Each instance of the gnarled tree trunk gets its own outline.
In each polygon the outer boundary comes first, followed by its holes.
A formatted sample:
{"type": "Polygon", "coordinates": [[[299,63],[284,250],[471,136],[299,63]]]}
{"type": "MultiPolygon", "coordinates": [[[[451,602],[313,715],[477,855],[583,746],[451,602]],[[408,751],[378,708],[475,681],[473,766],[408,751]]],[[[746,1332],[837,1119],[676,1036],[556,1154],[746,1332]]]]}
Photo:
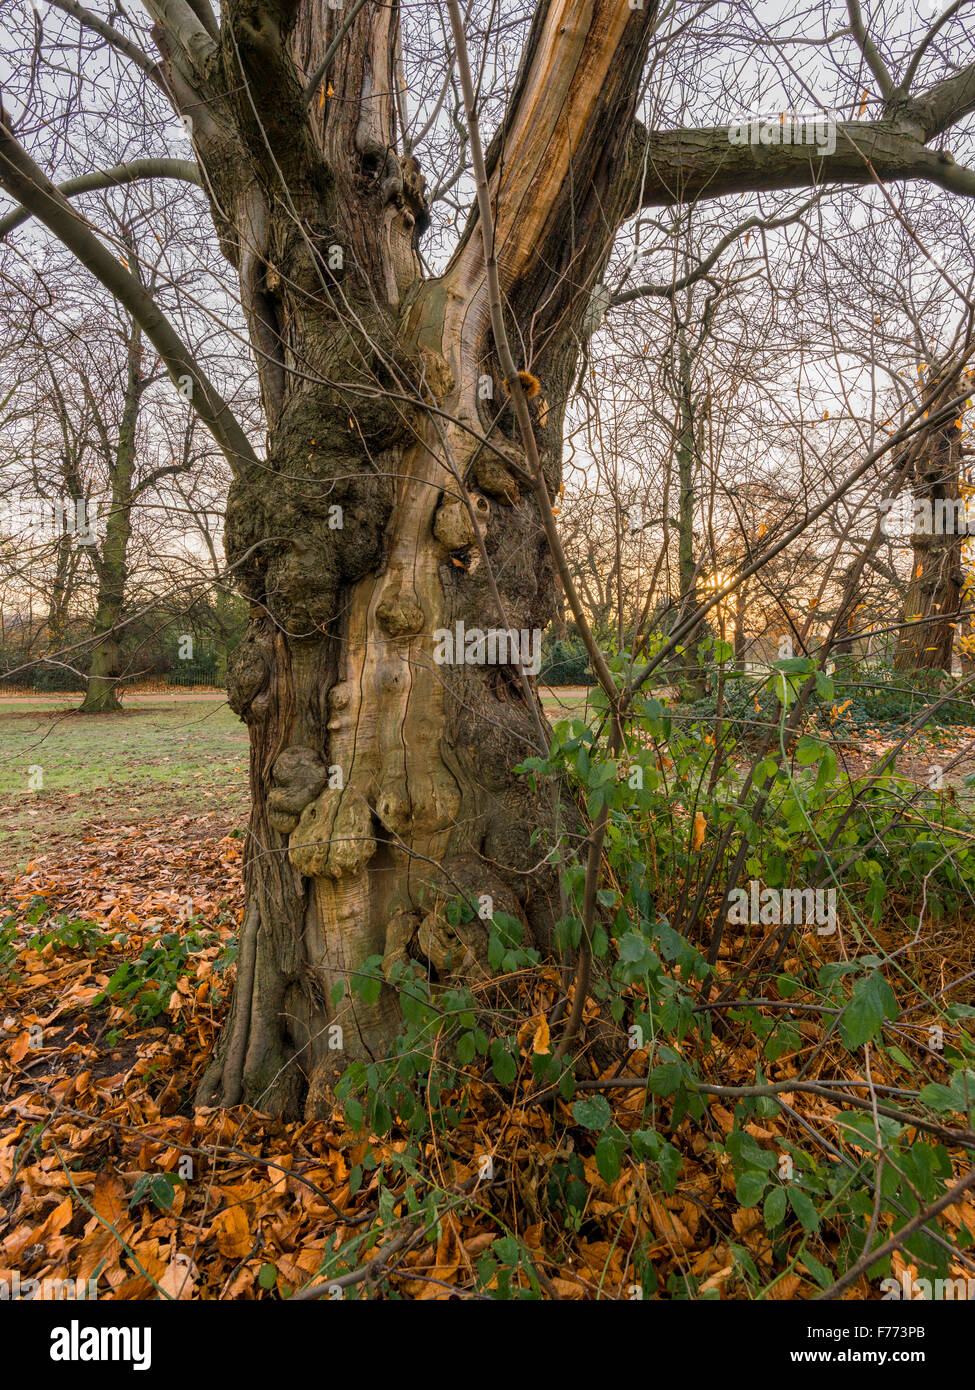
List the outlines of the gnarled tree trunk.
{"type": "MultiPolygon", "coordinates": [[[[395,1036],[399,1014],[393,989],[367,1005],[348,988],[368,957],[420,960],[435,975],[486,972],[487,920],[450,929],[438,907],[459,894],[519,917],[531,942],[550,950],[559,897],[553,872],[538,869],[530,833],[554,822],[551,802],[511,772],[538,744],[538,723],[513,665],[437,661],[439,630],[542,630],[555,612],[552,568],[492,343],[480,231],[472,221],[443,276],[423,282],[415,242],[426,218],[422,179],[412,159],[398,160],[392,100],[395,6],[366,5],[356,19],[318,114],[306,118],[296,71],[314,71],[338,21],[322,3],[300,10],[289,45],[238,41],[250,89],[240,93],[239,68],[225,53],[227,100],[249,152],[249,179],[198,135],[255,340],[269,430],[266,461],[239,468],[228,505],[226,544],[253,606],[249,630],[231,665],[230,700],[250,727],[253,806],[246,863],[247,903],[237,988],[224,1041],[202,1087],[202,1099],[314,1114],[329,1104],[329,1085],[351,1060],[380,1056],[395,1036]],[[286,195],[246,105],[273,89],[275,102],[257,111],[274,144],[276,122],[292,123],[286,195]],[[473,527],[474,514],[504,610],[498,612],[473,527]]],[[[587,20],[567,1],[539,7],[510,112],[488,155],[502,282],[516,341],[525,344],[524,368],[542,383],[531,409],[551,496],[559,490],[561,419],[579,348],[579,326],[612,240],[598,228],[618,225],[634,173],[627,160],[636,90],[649,32],[649,15],[614,3],[595,3],[587,20]]]]}

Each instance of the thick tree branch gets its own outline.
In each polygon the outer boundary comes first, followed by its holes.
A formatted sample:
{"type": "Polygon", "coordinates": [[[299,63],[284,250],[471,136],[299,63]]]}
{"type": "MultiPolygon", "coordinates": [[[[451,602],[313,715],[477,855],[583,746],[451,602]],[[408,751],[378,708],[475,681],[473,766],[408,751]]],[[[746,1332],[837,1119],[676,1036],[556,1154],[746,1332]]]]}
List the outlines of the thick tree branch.
{"type": "Polygon", "coordinates": [[[906,94],[910,90],[910,86],[927,49],[943,26],[954,16],[963,5],[971,0],[955,0],[934,22],[922,40],[914,54],[900,85],[900,91],[906,94]]]}
{"type": "Polygon", "coordinates": [[[173,380],[191,387],[190,399],[194,409],[209,429],[234,469],[242,460],[258,463],[251,444],[236,418],[137,277],[103,246],[14,137],[4,112],[0,108],[0,186],[25,209],[40,220],[115,297],[140,326],[159,353],[173,380]]]}
{"type": "MultiPolygon", "coordinates": [[[[570,326],[598,282],[618,227],[625,221],[639,172],[630,159],[634,111],[655,21],[656,5],[635,10],[611,0],[548,0],[538,4],[503,122],[484,155],[493,215],[499,282],[508,313],[533,322],[533,369],[543,376],[561,372],[560,355],[574,359],[577,341],[570,326]]],[[[473,210],[446,274],[457,281],[483,273],[477,248],[479,211],[473,210]]],[[[487,328],[487,295],[479,295],[464,324],[475,337],[487,328]]]]}
{"type": "MultiPolygon", "coordinates": [[[[951,120],[944,115],[944,106],[934,89],[922,103],[911,104],[917,120],[904,116],[882,121],[838,123],[835,129],[835,150],[820,153],[816,144],[731,143],[735,126],[648,132],[638,124],[634,129],[634,159],[637,172],[631,215],[641,207],[657,207],[738,193],[771,191],[845,183],[861,185],[877,182],[923,179],[965,196],[975,196],[975,171],[956,164],[949,152],[931,150],[923,143],[967,112],[955,104],[951,120]],[[935,104],[925,117],[921,117],[929,97],[935,104]]],[[[968,83],[955,88],[954,97],[959,100],[968,83]]],[[[975,101],[975,67],[970,71],[975,101]]]]}
{"type": "MultiPolygon", "coordinates": [[[[290,203],[293,215],[297,215],[301,189],[316,187],[315,201],[320,200],[324,169],[320,152],[315,143],[299,70],[288,38],[287,17],[270,6],[254,6],[246,0],[224,0],[221,19],[223,35],[223,81],[228,84],[227,101],[237,135],[256,170],[290,203]]],[[[161,0],[146,0],[155,6],[161,0]]]]}
{"type": "Polygon", "coordinates": [[[132,490],[132,499],[136,499],[144,493],[148,491],[164,478],[177,475],[186,472],[192,465],[192,460],[185,460],[178,463],[165,465],[155,469],[139,482],[132,490]]]}
{"type": "Polygon", "coordinates": [[[942,133],[975,110],[975,63],[935,84],[920,96],[911,99],[906,109],[918,118],[923,128],[924,140],[928,141],[942,133]]]}
{"type": "Polygon", "coordinates": [[[884,63],[873,41],[867,32],[862,16],[859,0],[846,0],[854,37],[869,68],[877,82],[883,97],[888,101],[895,95],[896,85],[884,63]]]}
{"type": "Polygon", "coordinates": [[[208,64],[218,50],[218,43],[194,9],[186,0],[144,0],[145,8],[154,20],[181,49],[198,75],[203,75],[208,64]]]}
{"type": "MultiPolygon", "coordinates": [[[[141,158],[105,170],[93,171],[57,185],[58,192],[68,198],[84,193],[127,184],[138,180],[156,178],[171,178],[185,181],[203,187],[199,167],[193,161],[164,158],[141,158]]],[[[23,208],[17,208],[0,218],[0,239],[30,218],[31,214],[23,208]]]]}
{"type": "Polygon", "coordinates": [[[219,25],[213,10],[208,0],[188,0],[194,13],[208,33],[215,40],[219,40],[219,25]]]}

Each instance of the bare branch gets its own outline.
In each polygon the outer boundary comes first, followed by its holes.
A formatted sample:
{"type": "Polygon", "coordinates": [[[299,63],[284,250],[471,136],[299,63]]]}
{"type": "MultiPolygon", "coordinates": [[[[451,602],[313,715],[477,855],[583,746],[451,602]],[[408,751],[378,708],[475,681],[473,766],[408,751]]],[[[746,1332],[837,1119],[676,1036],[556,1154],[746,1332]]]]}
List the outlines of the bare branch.
{"type": "Polygon", "coordinates": [[[925,52],[942,27],[967,3],[972,0],[955,0],[952,4],[936,19],[918,47],[899,86],[899,91],[906,95],[909,91],[911,83],[917,71],[925,52]]]}
{"type": "MultiPolygon", "coordinates": [[[[57,186],[57,191],[69,198],[84,193],[127,184],[138,180],[156,178],[171,178],[185,181],[203,187],[199,167],[193,161],[164,158],[140,158],[109,169],[87,173],[57,186]]],[[[25,208],[18,208],[0,218],[0,239],[30,218],[31,214],[25,208]]]]}
{"type": "Polygon", "coordinates": [[[53,6],[77,20],[81,25],[102,37],[114,48],[128,58],[148,76],[160,89],[166,90],[159,64],[152,59],[135,43],[111,25],[89,10],[78,4],[76,0],[50,0],[53,6]]]}
{"type": "Polygon", "coordinates": [[[173,379],[187,378],[192,385],[192,405],[226,455],[232,468],[238,467],[241,461],[258,462],[252,447],[238,421],[140,281],[105,248],[21,146],[10,129],[5,112],[0,111],[0,187],[43,223],[126,308],[155,346],[173,379]]]}
{"type": "Polygon", "coordinates": [[[817,202],[821,195],[817,192],[793,213],[779,218],[765,219],[755,216],[748,218],[723,236],[709,255],[691,272],[670,283],[658,285],[640,285],[613,295],[609,302],[609,307],[615,307],[645,297],[659,297],[670,298],[679,291],[706,277],[724,252],[731,244],[754,228],[764,231],[774,230],[789,225],[797,220],[817,202]]]}

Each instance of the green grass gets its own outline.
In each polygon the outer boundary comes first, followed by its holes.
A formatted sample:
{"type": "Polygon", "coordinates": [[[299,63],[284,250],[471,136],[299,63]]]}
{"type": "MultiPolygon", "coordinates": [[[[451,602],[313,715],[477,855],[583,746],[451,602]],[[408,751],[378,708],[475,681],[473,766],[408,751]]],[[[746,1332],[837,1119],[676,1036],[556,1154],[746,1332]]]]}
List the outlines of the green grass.
{"type": "Polygon", "coordinates": [[[21,700],[0,703],[0,858],[6,869],[99,826],[137,824],[157,818],[210,813],[237,824],[246,816],[248,748],[246,729],[220,696],[204,699],[164,699],[131,704],[120,714],[81,716],[63,701],[21,700]],[[31,769],[40,769],[41,787],[30,788],[31,769]]]}
{"type": "MultiPolygon", "coordinates": [[[[164,694],[129,698],[121,714],[86,716],[77,714],[73,695],[0,699],[0,864],[5,869],[22,868],[31,858],[108,826],[128,827],[165,817],[200,816],[211,811],[227,824],[243,824],[247,813],[248,743],[246,729],[220,695],[172,696],[164,694]],[[31,770],[39,767],[43,785],[31,790],[31,770]]],[[[586,714],[587,687],[544,688],[542,695],[545,712],[552,721],[586,714]]]]}
{"type": "Polygon", "coordinates": [[[541,687],[540,692],[544,711],[549,720],[554,723],[573,717],[587,718],[587,699],[590,692],[594,693],[599,687],[575,686],[564,687],[541,687]]]}

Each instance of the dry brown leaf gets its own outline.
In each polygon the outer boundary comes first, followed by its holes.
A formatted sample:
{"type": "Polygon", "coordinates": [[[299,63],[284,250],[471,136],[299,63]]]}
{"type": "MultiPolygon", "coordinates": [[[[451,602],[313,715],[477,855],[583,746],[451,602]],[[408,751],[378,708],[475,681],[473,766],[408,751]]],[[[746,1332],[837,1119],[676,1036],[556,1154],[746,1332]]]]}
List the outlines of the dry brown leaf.
{"type": "Polygon", "coordinates": [[[242,1206],[234,1205],[217,1214],[212,1229],[216,1234],[217,1246],[221,1253],[231,1259],[238,1260],[245,1258],[250,1252],[254,1243],[254,1236],[250,1228],[246,1212],[242,1206]]]}
{"type": "Polygon", "coordinates": [[[586,1296],[585,1288],[580,1283],[557,1277],[550,1280],[561,1299],[575,1301],[583,1300],[586,1296]]]}
{"type": "Polygon", "coordinates": [[[199,1277],[199,1269],[188,1255],[179,1253],[174,1255],[158,1282],[161,1289],[172,1298],[185,1301],[196,1296],[199,1277]]]}
{"type": "Polygon", "coordinates": [[[734,1229],[740,1236],[752,1231],[755,1227],[763,1224],[763,1217],[758,1208],[747,1208],[741,1207],[732,1215],[732,1224],[734,1229]]]}
{"type": "Polygon", "coordinates": [[[716,1272],[703,1282],[700,1287],[700,1292],[706,1292],[715,1289],[722,1290],[724,1285],[732,1273],[734,1266],[729,1264],[716,1272]]]}

